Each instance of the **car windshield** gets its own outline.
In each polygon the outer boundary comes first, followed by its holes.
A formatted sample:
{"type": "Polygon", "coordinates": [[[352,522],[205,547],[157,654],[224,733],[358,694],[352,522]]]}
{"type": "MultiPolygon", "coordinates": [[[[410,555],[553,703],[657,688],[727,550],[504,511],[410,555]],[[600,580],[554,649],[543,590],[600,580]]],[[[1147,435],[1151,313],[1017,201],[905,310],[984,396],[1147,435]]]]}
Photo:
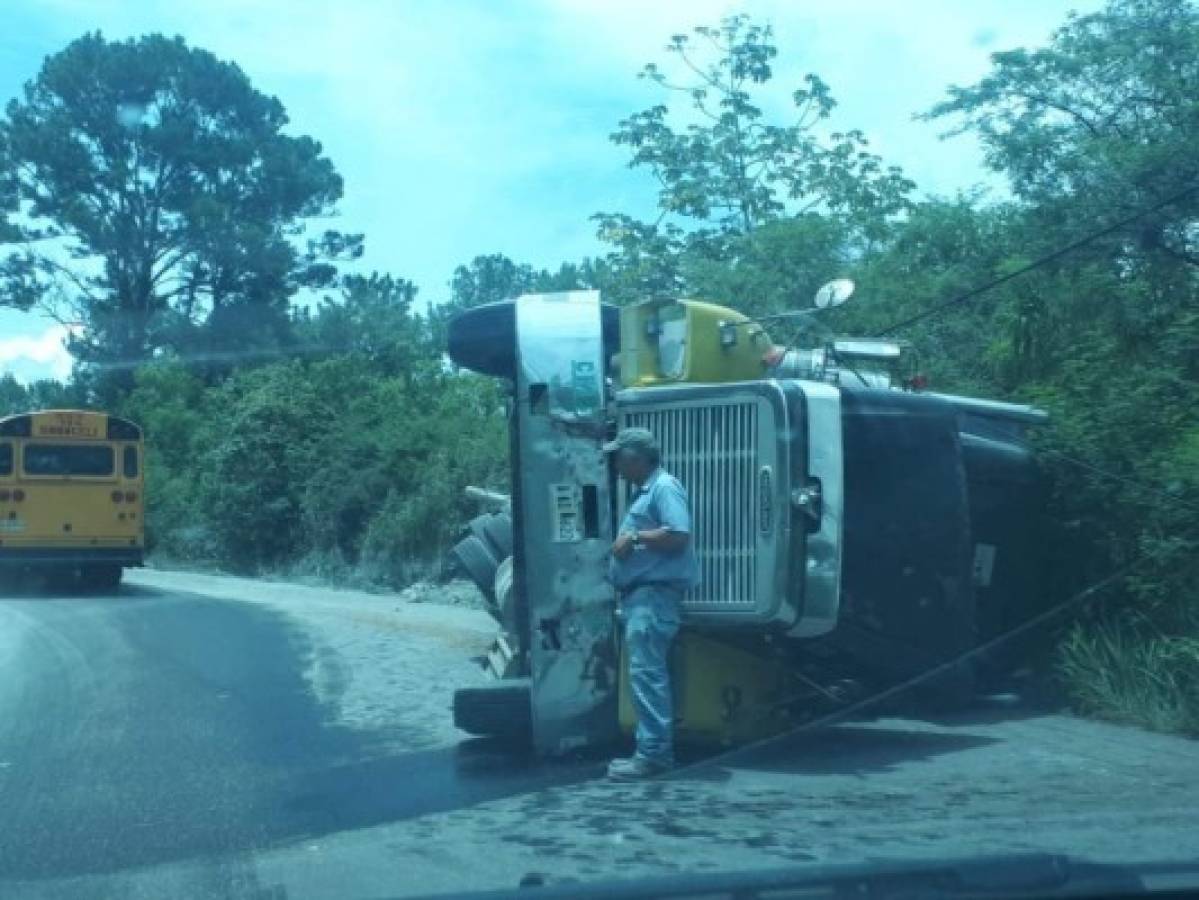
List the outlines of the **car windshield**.
{"type": "Polygon", "coordinates": [[[0,897],[395,897],[543,888],[581,896],[889,890],[1101,894],[1199,883],[1199,0],[746,0],[423,2],[8,0],[0,43],[0,729],[0,897]]]}

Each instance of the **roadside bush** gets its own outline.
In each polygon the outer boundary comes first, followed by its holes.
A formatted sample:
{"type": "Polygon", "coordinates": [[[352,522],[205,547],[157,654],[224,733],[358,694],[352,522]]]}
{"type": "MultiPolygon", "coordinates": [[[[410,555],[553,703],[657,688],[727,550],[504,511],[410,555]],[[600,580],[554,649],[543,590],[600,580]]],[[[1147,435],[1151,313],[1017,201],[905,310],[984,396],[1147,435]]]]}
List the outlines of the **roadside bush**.
{"type": "Polygon", "coordinates": [[[507,490],[507,427],[494,383],[471,376],[451,378],[421,418],[409,424],[413,431],[423,436],[426,453],[410,475],[407,490],[392,489],[366,529],[362,544],[361,564],[368,576],[403,585],[434,570],[464,523],[478,511],[464,495],[464,487],[474,484],[500,490],[507,490]]]}
{"type": "Polygon", "coordinates": [[[1194,733],[1199,725],[1199,535],[1199,435],[1193,422],[1199,396],[1192,346],[1199,335],[1199,318],[1182,311],[1161,322],[1154,342],[1139,347],[1129,335],[1088,333],[1065,359],[1055,380],[1036,389],[1037,400],[1051,410],[1054,422],[1046,446],[1055,475],[1054,517],[1074,537],[1058,556],[1057,593],[1065,595],[1121,566],[1131,566],[1128,574],[1104,599],[1103,613],[1085,614],[1060,648],[1058,671],[1066,691],[1081,712],[1161,730],[1194,733]]]}
{"type": "MultiPolygon", "coordinates": [[[[448,485],[432,485],[415,496],[405,496],[395,491],[389,492],[382,507],[370,522],[364,537],[360,569],[368,579],[399,585],[405,585],[428,575],[435,567],[435,555],[430,553],[426,544],[427,535],[421,535],[421,527],[429,524],[430,518],[438,515],[438,499],[443,505],[450,501],[448,485]]],[[[442,530],[435,525],[436,532],[442,530]]]]}
{"type": "Polygon", "coordinates": [[[202,515],[195,482],[187,476],[172,474],[148,447],[144,488],[147,522],[146,536],[148,553],[171,563],[191,563],[213,566],[220,564],[221,548],[208,517],[202,515]]]}
{"type": "Polygon", "coordinates": [[[307,549],[302,517],[302,496],[305,481],[320,463],[312,451],[314,439],[329,427],[332,412],[323,403],[298,362],[266,367],[234,378],[220,388],[212,406],[223,411],[220,439],[202,461],[201,505],[218,543],[222,562],[243,573],[279,567],[307,549]]]}
{"type": "Polygon", "coordinates": [[[149,552],[165,563],[216,566],[243,573],[273,572],[361,586],[402,586],[431,572],[472,509],[461,489],[472,482],[503,489],[506,472],[506,425],[499,390],[490,379],[452,373],[428,358],[399,374],[385,374],[371,357],[355,350],[313,362],[294,360],[241,371],[210,387],[178,365],[167,363],[143,368],[121,411],[143,425],[147,434],[146,485],[149,552]]]}

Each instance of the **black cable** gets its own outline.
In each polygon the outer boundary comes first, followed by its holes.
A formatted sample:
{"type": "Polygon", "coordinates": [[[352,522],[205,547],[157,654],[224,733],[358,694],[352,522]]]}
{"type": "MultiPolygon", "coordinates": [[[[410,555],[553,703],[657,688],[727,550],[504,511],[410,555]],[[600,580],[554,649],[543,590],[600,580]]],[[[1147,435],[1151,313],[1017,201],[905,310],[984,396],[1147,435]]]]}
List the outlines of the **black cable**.
{"type": "Polygon", "coordinates": [[[1120,474],[1102,469],[1087,462],[1050,448],[1032,445],[1022,442],[1017,439],[1015,443],[1019,443],[1031,452],[1056,457],[1065,462],[1105,478],[1123,483],[1166,502],[1199,514],[1199,508],[1157,487],[1120,474]]]}
{"type": "MultiPolygon", "coordinates": [[[[1148,554],[1143,553],[1057,604],[992,639],[926,671],[863,699],[780,733],[674,770],[662,780],[686,776],[691,771],[733,761],[741,755],[777,745],[781,745],[799,735],[835,725],[875,707],[889,699],[913,689],[978,658],[983,657],[1029,631],[1042,626],[1096,597],[1139,567],[1151,561],[1148,554]]],[[[1194,508],[1175,498],[1171,498],[1154,488],[1117,474],[1104,471],[1075,458],[1050,450],[1052,454],[1097,474],[1116,479],[1175,502],[1187,508],[1194,508]]],[[[1016,438],[1015,442],[1031,450],[1045,452],[1044,448],[1036,448],[1016,438]]]]}
{"type": "Polygon", "coordinates": [[[1199,184],[1194,184],[1186,188],[1082,238],[1064,246],[1016,270],[933,306],[921,312],[892,324],[876,333],[874,337],[882,337],[917,323],[946,309],[963,303],[1018,277],[1028,273],[1092,242],[1122,229],[1135,222],[1159,210],[1176,203],[1199,190],[1199,184]]]}
{"type": "Polygon", "coordinates": [[[739,756],[775,745],[782,745],[796,736],[838,724],[883,702],[928,682],[996,649],[1017,637],[1045,624],[1072,608],[1078,606],[1100,594],[1148,559],[1142,555],[1081,590],[1065,600],[985,643],[885,690],[776,735],[759,740],[673,770],[659,781],[669,781],[695,770],[733,761],[739,756]]]}
{"type": "Polygon", "coordinates": [[[1198,507],[1168,492],[1157,486],[1134,478],[1101,468],[1093,464],[1050,447],[1032,443],[1016,435],[1006,434],[999,436],[970,432],[971,435],[987,441],[999,441],[1016,445],[1036,456],[1051,456],[1098,476],[1127,485],[1162,501],[1199,514],[1198,507]]]}
{"type": "MultiPolygon", "coordinates": [[[[950,660],[879,693],[779,734],[675,770],[666,778],[685,776],[689,771],[730,761],[741,755],[785,742],[800,734],[831,726],[874,707],[888,699],[927,682],[999,647],[1100,594],[1148,559],[1142,555],[1056,605],[1003,634],[950,660]]],[[[874,335],[882,337],[930,317],[949,307],[958,305],[1118,230],[1199,190],[1199,184],[1195,184],[1135,213],[1054,251],[1021,268],[891,325],[874,335]]],[[[1099,475],[1120,481],[1189,509],[1190,505],[1156,488],[1118,474],[1109,472],[1060,452],[1045,448],[1035,448],[1025,444],[1030,450],[1045,452],[1099,475]]]]}
{"type": "MultiPolygon", "coordinates": [[[[876,333],[874,337],[882,337],[917,323],[953,306],[959,305],[990,290],[1066,255],[1098,239],[1113,233],[1161,209],[1178,202],[1199,190],[1199,184],[1192,184],[1186,188],[1062,247],[1018,269],[893,324],[876,333]]],[[[1119,481],[1187,509],[1196,510],[1193,506],[1157,488],[1119,474],[1106,471],[1086,462],[1049,448],[1025,446],[1029,450],[1047,454],[1109,479],[1119,481]]]]}

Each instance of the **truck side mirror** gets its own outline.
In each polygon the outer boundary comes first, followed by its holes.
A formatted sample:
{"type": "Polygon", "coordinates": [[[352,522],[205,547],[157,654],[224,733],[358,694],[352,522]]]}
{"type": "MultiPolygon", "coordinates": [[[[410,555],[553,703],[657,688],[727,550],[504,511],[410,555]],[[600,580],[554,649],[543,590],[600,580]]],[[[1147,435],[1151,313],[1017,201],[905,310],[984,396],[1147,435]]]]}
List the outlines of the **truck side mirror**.
{"type": "Polygon", "coordinates": [[[855,284],[851,279],[843,278],[833,280],[822,286],[816,293],[814,299],[814,305],[821,309],[839,306],[848,301],[855,291],[855,284]]]}

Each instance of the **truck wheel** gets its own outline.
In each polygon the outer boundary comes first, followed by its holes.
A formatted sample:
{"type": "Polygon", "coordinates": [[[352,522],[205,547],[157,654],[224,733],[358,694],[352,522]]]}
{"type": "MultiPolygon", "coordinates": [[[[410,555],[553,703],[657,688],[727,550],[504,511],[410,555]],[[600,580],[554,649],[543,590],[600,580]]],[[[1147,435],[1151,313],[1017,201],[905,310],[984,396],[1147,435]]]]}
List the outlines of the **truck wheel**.
{"type": "Polygon", "coordinates": [[[494,581],[495,609],[491,612],[504,630],[510,633],[515,633],[516,627],[513,591],[514,585],[513,557],[508,556],[500,564],[497,570],[494,581]]]}
{"type": "Polygon", "coordinates": [[[510,515],[503,513],[490,513],[477,516],[470,520],[465,531],[478,539],[498,561],[512,554],[512,521],[510,515]]]}
{"type": "Polygon", "coordinates": [[[481,529],[486,542],[495,554],[496,558],[501,560],[512,555],[513,551],[513,533],[511,516],[505,513],[497,513],[488,517],[481,529]]]}
{"type": "Polygon", "coordinates": [[[460,689],[454,693],[453,714],[456,727],[475,736],[498,738],[507,743],[526,746],[531,742],[532,733],[530,680],[521,678],[499,681],[486,685],[460,689]]]}
{"type": "Polygon", "coordinates": [[[449,557],[468,578],[474,582],[490,603],[494,603],[494,581],[499,562],[485,543],[472,533],[458,542],[449,553],[449,557]]]}

